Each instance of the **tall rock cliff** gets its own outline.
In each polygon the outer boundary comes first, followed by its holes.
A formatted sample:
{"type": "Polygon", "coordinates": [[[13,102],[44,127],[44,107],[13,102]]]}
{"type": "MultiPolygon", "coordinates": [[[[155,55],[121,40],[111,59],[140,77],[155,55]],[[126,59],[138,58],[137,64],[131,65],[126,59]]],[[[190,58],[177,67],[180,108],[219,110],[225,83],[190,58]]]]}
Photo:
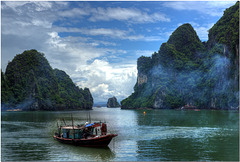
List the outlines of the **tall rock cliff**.
{"type": "Polygon", "coordinates": [[[239,44],[239,28],[238,24],[239,20],[239,1],[234,6],[226,10],[223,16],[209,31],[209,41],[207,43],[202,43],[193,28],[190,24],[183,24],[174,31],[167,42],[162,44],[158,52],[156,52],[150,57],[140,57],[137,62],[138,72],[137,82],[134,88],[134,93],[121,102],[122,108],[140,108],[144,107],[157,108],[179,108],[187,105],[189,106],[201,108],[216,108],[223,109],[236,108],[239,106],[238,101],[238,94],[239,90],[238,83],[239,72],[238,68],[239,44]]]}
{"type": "Polygon", "coordinates": [[[3,109],[12,108],[17,108],[29,110],[50,110],[73,109],[91,109],[93,104],[93,99],[89,91],[90,90],[86,88],[83,90],[74,85],[72,81],[66,73],[56,69],[54,71],[43,54],[35,50],[29,50],[25,51],[21,54],[16,55],[12,61],[8,63],[5,74],[2,72],[1,84],[2,90],[2,98],[1,103],[3,109]]]}
{"type": "Polygon", "coordinates": [[[117,100],[115,96],[113,97],[108,99],[107,106],[109,108],[113,108],[120,107],[120,105],[117,100]]]}
{"type": "MultiPolygon", "coordinates": [[[[224,84],[227,77],[229,81],[232,86],[229,87],[231,92],[230,93],[230,94],[235,92],[237,97],[238,96],[239,86],[239,36],[239,0],[235,5],[229,8],[224,11],[224,15],[218,21],[209,31],[208,49],[211,51],[215,52],[217,48],[218,49],[223,57],[227,58],[228,64],[229,64],[226,68],[228,73],[226,74],[222,74],[222,78],[219,79],[218,87],[224,87],[225,85],[224,84]]],[[[216,100],[216,99],[212,101],[212,104],[215,104],[216,100]]]]}

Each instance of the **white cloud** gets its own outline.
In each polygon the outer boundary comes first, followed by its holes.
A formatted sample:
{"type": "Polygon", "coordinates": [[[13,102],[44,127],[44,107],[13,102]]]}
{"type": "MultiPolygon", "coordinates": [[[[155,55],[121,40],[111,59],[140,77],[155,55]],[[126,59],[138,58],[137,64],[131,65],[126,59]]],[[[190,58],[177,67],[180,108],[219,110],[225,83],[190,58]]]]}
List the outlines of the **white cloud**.
{"type": "Polygon", "coordinates": [[[33,21],[32,19],[32,24],[36,26],[41,26],[45,28],[51,28],[52,27],[52,23],[46,20],[34,19],[33,21]]]}
{"type": "Polygon", "coordinates": [[[170,18],[168,18],[165,14],[159,13],[153,13],[151,14],[140,10],[135,8],[124,8],[118,7],[114,8],[110,7],[106,8],[99,7],[95,8],[92,8],[88,6],[85,6],[81,8],[75,8],[68,10],[63,11],[58,15],[65,17],[78,17],[85,16],[89,18],[89,20],[94,22],[99,21],[113,21],[111,20],[124,21],[134,23],[144,23],[163,22],[170,22],[170,18]]]}
{"type": "Polygon", "coordinates": [[[11,8],[11,9],[19,14],[24,14],[23,9],[22,11],[23,7],[24,7],[33,13],[33,11],[39,12],[46,11],[52,8],[53,6],[53,2],[41,1],[24,2],[22,1],[4,1],[3,5],[2,3],[2,8],[7,8],[7,7],[11,8]]]}
{"type": "Polygon", "coordinates": [[[211,24],[205,24],[201,26],[193,26],[197,33],[199,37],[202,41],[207,41],[208,39],[208,32],[211,27],[213,27],[214,23],[209,23],[211,24]]]}
{"type": "Polygon", "coordinates": [[[100,7],[92,10],[92,15],[89,20],[94,21],[108,21],[113,20],[124,21],[128,21],[132,23],[140,23],[157,22],[161,21],[166,22],[170,22],[170,18],[166,17],[166,15],[158,13],[148,14],[150,13],[143,12],[138,9],[130,8],[120,8],[122,7],[112,8],[110,7],[105,9],[100,7]]]}
{"type": "Polygon", "coordinates": [[[199,12],[203,14],[207,14],[211,16],[221,16],[223,15],[223,11],[227,8],[231,6],[237,2],[233,1],[191,1],[176,1],[172,2],[167,2],[163,3],[163,6],[166,7],[172,8],[178,10],[194,10],[199,12]]]}
{"type": "Polygon", "coordinates": [[[100,28],[96,29],[86,30],[87,33],[91,35],[100,35],[109,36],[113,37],[122,38],[126,37],[127,33],[127,32],[123,30],[113,29],[100,28]]]}
{"type": "Polygon", "coordinates": [[[234,0],[229,0],[225,1],[209,1],[208,0],[207,5],[214,7],[221,8],[227,8],[235,4],[237,2],[234,0]]]}
{"type": "Polygon", "coordinates": [[[159,41],[163,41],[165,37],[159,36],[146,36],[141,40],[147,41],[145,42],[159,41]]]}
{"type": "Polygon", "coordinates": [[[74,41],[75,38],[70,37],[62,38],[59,36],[57,32],[50,32],[49,34],[49,38],[47,39],[45,43],[47,48],[48,53],[51,54],[51,59],[54,60],[58,60],[62,63],[58,64],[54,64],[54,68],[55,67],[62,69],[61,67],[63,67],[65,71],[65,69],[71,73],[71,71],[74,71],[78,69],[79,65],[86,65],[88,61],[94,59],[94,58],[106,55],[110,50],[111,49],[97,48],[93,45],[91,45],[91,43],[84,42],[74,41]],[[70,68],[68,64],[71,64],[71,68],[70,68]],[[65,68],[64,67],[63,65],[65,65],[65,68]]]}
{"type": "Polygon", "coordinates": [[[53,46],[55,48],[59,48],[61,50],[66,50],[66,48],[67,44],[63,43],[60,42],[62,42],[60,37],[59,37],[57,32],[51,32],[47,34],[51,37],[47,40],[46,44],[47,42],[49,46],[53,46]]]}
{"type": "Polygon", "coordinates": [[[44,11],[49,9],[52,8],[52,3],[51,2],[43,1],[37,1],[39,2],[34,2],[36,5],[36,11],[44,11]]]}
{"type": "Polygon", "coordinates": [[[140,57],[141,56],[152,56],[152,54],[156,51],[148,50],[137,50],[136,53],[136,55],[140,57]]]}
{"type": "Polygon", "coordinates": [[[98,35],[109,36],[113,38],[127,39],[132,40],[138,40],[143,38],[143,36],[141,35],[129,35],[129,32],[124,30],[113,29],[99,28],[98,29],[94,29],[88,30],[84,33],[87,33],[91,35],[98,35]]]}
{"type": "Polygon", "coordinates": [[[142,35],[131,35],[131,31],[115,29],[105,28],[96,28],[92,29],[80,28],[72,28],[56,27],[56,31],[61,32],[69,32],[80,33],[84,35],[97,36],[104,36],[114,38],[120,39],[135,40],[143,40],[146,38],[142,35]]]}
{"type": "Polygon", "coordinates": [[[120,100],[124,99],[132,93],[134,84],[136,83],[137,72],[136,65],[132,64],[124,65],[121,62],[116,65],[111,64],[105,60],[101,60],[97,59],[95,61],[90,64],[84,66],[80,66],[78,72],[74,74],[74,77],[77,77],[79,75],[85,76],[87,79],[79,81],[77,84],[81,87],[85,87],[85,86],[89,87],[94,97],[97,101],[106,102],[109,97],[115,96],[120,100]]]}
{"type": "MultiPolygon", "coordinates": [[[[59,32],[65,32],[80,33],[84,35],[99,36],[104,36],[119,39],[123,39],[134,41],[144,41],[148,42],[155,41],[162,41],[164,36],[163,37],[159,36],[146,36],[138,34],[138,35],[131,34],[131,32],[135,32],[132,30],[124,30],[105,28],[97,28],[93,29],[79,28],[72,28],[56,27],[55,30],[59,32]]],[[[107,44],[109,44],[108,42],[107,44]]]]}
{"type": "Polygon", "coordinates": [[[10,7],[12,9],[16,11],[16,8],[19,7],[23,6],[23,5],[28,3],[29,2],[15,1],[6,1],[2,4],[2,8],[10,7]]]}
{"type": "Polygon", "coordinates": [[[66,10],[59,13],[60,16],[67,17],[73,17],[86,16],[90,14],[89,10],[88,10],[85,8],[74,8],[70,10],[66,10]]]}

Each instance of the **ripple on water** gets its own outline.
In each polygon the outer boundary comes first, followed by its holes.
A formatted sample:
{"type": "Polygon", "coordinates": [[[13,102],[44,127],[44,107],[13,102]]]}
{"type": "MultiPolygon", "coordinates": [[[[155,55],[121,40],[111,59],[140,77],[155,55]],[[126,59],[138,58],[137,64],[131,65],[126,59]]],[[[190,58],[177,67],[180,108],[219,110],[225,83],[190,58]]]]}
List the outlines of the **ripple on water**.
{"type": "Polygon", "coordinates": [[[224,132],[226,131],[230,131],[229,129],[227,130],[225,129],[225,131],[223,129],[219,128],[203,127],[189,127],[171,126],[142,126],[138,128],[138,135],[137,133],[138,140],[152,140],[156,139],[161,140],[161,139],[178,138],[197,138],[202,139],[207,136],[208,137],[213,137],[217,135],[223,135],[222,132],[223,130],[224,132]]]}

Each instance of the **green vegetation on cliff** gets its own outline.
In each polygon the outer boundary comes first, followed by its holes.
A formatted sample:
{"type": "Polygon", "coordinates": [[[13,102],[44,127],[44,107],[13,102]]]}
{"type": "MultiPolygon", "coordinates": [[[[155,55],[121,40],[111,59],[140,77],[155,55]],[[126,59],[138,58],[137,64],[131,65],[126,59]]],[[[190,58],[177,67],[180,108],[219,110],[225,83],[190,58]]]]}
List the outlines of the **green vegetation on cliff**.
{"type": "Polygon", "coordinates": [[[152,58],[153,62],[157,65],[161,64],[163,67],[176,69],[177,70],[192,70],[200,67],[201,62],[201,58],[199,57],[200,53],[204,51],[204,46],[198,37],[192,26],[189,24],[183,24],[183,25],[176,29],[172,34],[167,42],[162,44],[158,53],[153,53],[152,58]]]}
{"type": "Polygon", "coordinates": [[[186,55],[189,59],[193,59],[197,51],[203,50],[203,45],[200,40],[195,31],[191,25],[187,23],[182,25],[174,31],[167,42],[168,45],[173,45],[175,48],[175,50],[180,52],[186,55]]]}
{"type": "Polygon", "coordinates": [[[117,100],[115,96],[113,97],[108,99],[107,106],[109,108],[113,108],[120,107],[120,105],[117,100]]]}
{"type": "Polygon", "coordinates": [[[2,93],[1,97],[2,97],[1,103],[3,109],[12,108],[18,108],[30,110],[49,110],[72,109],[77,109],[81,108],[90,109],[92,108],[93,100],[91,94],[87,88],[83,90],[74,85],[72,81],[66,73],[56,69],[54,71],[43,54],[35,50],[29,50],[25,51],[21,54],[16,55],[12,61],[8,63],[5,74],[1,72],[2,77],[1,80],[2,93]]]}
{"type": "Polygon", "coordinates": [[[167,42],[162,44],[158,52],[156,52],[150,57],[140,57],[137,62],[138,72],[138,77],[137,82],[134,88],[134,93],[121,102],[122,108],[139,108],[143,107],[156,108],[178,108],[186,105],[201,108],[218,108],[222,109],[237,108],[239,105],[238,101],[239,95],[238,96],[239,89],[238,84],[239,72],[238,68],[239,38],[239,28],[238,24],[239,20],[239,1],[236,4],[225,11],[223,16],[209,31],[209,39],[207,44],[201,42],[193,28],[190,24],[183,24],[174,31],[167,42]]]}
{"type": "Polygon", "coordinates": [[[221,18],[209,31],[209,41],[208,43],[210,47],[212,47],[217,43],[227,45],[230,51],[230,52],[235,54],[236,53],[236,49],[239,44],[239,0],[235,5],[229,8],[224,11],[224,15],[221,18]]]}
{"type": "Polygon", "coordinates": [[[58,84],[59,90],[59,94],[61,99],[61,103],[64,104],[65,102],[65,106],[73,109],[79,107],[87,109],[92,107],[93,105],[93,99],[90,92],[88,88],[84,88],[84,90],[76,86],[75,85],[70,78],[64,71],[56,69],[54,69],[54,73],[56,77],[58,84]]]}

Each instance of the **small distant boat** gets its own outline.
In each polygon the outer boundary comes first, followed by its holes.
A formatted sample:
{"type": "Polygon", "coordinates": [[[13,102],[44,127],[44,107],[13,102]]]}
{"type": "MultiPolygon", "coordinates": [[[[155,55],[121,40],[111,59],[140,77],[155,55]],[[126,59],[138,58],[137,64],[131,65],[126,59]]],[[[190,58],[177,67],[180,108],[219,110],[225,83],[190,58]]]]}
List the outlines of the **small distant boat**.
{"type": "Polygon", "coordinates": [[[107,131],[107,125],[106,123],[98,122],[90,123],[90,125],[87,121],[85,124],[81,125],[73,125],[58,126],[58,132],[52,137],[56,140],[62,143],[76,145],[76,146],[93,147],[107,147],[113,138],[117,136],[117,134],[108,134],[107,131]]]}

